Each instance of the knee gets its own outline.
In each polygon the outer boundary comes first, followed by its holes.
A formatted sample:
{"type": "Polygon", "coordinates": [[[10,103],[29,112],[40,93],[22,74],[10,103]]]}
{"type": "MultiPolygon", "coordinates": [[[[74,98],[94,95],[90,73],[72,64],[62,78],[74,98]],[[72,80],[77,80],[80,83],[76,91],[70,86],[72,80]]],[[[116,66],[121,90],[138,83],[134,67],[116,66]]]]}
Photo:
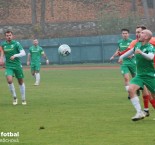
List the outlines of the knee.
{"type": "Polygon", "coordinates": [[[134,91],[132,86],[129,86],[128,91],[129,93],[133,93],[134,91]]]}
{"type": "Polygon", "coordinates": [[[129,77],[128,76],[124,76],[124,78],[125,82],[129,82],[129,77]]]}

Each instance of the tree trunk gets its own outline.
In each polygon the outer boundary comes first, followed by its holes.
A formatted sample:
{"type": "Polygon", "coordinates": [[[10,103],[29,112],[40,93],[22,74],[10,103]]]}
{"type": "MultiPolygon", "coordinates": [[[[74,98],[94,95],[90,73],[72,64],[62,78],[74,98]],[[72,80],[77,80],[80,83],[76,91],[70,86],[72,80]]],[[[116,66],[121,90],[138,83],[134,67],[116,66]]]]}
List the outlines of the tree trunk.
{"type": "Polygon", "coordinates": [[[36,0],[31,0],[31,5],[32,19],[32,25],[35,25],[37,21],[36,8],[36,0]]]}
{"type": "Polygon", "coordinates": [[[44,33],[45,35],[45,12],[46,4],[45,6],[46,1],[45,0],[41,0],[41,18],[40,23],[43,35],[44,33]]]}
{"type": "Polygon", "coordinates": [[[144,14],[148,25],[150,25],[150,16],[149,15],[147,1],[146,0],[142,0],[142,2],[144,10],[144,14]]]}

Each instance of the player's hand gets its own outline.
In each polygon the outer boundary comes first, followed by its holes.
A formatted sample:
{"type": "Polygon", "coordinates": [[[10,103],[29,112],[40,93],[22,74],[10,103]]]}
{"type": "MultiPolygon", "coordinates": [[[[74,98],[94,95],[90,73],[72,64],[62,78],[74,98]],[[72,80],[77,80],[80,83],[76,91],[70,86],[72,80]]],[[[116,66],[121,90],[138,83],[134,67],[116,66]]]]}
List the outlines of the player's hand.
{"type": "Polygon", "coordinates": [[[10,59],[13,60],[14,60],[15,56],[11,56],[10,59]]]}
{"type": "Polygon", "coordinates": [[[121,54],[121,52],[119,51],[117,51],[117,56],[120,56],[121,54]]]}
{"type": "Polygon", "coordinates": [[[143,52],[139,49],[137,49],[136,51],[135,49],[135,54],[141,54],[143,52]]]}
{"type": "Polygon", "coordinates": [[[113,56],[109,59],[112,60],[114,59],[114,56],[113,56]]]}
{"type": "Polygon", "coordinates": [[[47,58],[46,62],[47,66],[49,64],[49,60],[47,58]]]}
{"type": "Polygon", "coordinates": [[[122,64],[123,60],[119,58],[118,61],[119,64],[122,64]]]}
{"type": "Polygon", "coordinates": [[[30,61],[27,61],[27,65],[29,66],[30,65],[30,61]]]}

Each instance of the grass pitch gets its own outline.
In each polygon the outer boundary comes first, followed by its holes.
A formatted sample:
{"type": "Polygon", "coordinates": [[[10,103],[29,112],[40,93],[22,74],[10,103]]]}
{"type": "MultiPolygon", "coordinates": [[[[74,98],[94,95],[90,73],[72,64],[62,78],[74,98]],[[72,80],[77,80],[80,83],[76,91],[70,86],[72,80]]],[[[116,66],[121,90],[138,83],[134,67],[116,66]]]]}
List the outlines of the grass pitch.
{"type": "Polygon", "coordinates": [[[113,69],[109,68],[104,69],[75,69],[41,70],[41,82],[40,86],[33,86],[34,82],[29,70],[25,69],[25,78],[27,102],[28,106],[22,106],[20,97],[19,88],[16,80],[14,80],[19,102],[17,106],[12,106],[12,100],[4,75],[4,70],[0,70],[0,87],[1,91],[0,104],[0,133],[6,133],[10,132],[14,133],[19,132],[19,137],[5,137],[0,134],[0,140],[5,139],[5,140],[18,139],[19,142],[0,142],[0,145],[6,144],[17,145],[132,145],[155,145],[155,122],[153,119],[155,115],[154,111],[150,105],[151,116],[142,120],[135,122],[131,122],[131,117],[135,115],[135,111],[127,97],[123,84],[123,79],[118,68],[113,69]]]}

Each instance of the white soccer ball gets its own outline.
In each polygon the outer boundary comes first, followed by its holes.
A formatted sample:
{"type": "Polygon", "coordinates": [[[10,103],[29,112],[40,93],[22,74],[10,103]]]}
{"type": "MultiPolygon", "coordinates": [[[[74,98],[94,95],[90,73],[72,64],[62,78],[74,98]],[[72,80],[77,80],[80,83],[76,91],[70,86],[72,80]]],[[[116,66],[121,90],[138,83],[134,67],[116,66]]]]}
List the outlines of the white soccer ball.
{"type": "Polygon", "coordinates": [[[70,55],[71,51],[71,49],[67,44],[64,44],[60,45],[58,49],[58,53],[63,56],[67,56],[70,55]]]}

